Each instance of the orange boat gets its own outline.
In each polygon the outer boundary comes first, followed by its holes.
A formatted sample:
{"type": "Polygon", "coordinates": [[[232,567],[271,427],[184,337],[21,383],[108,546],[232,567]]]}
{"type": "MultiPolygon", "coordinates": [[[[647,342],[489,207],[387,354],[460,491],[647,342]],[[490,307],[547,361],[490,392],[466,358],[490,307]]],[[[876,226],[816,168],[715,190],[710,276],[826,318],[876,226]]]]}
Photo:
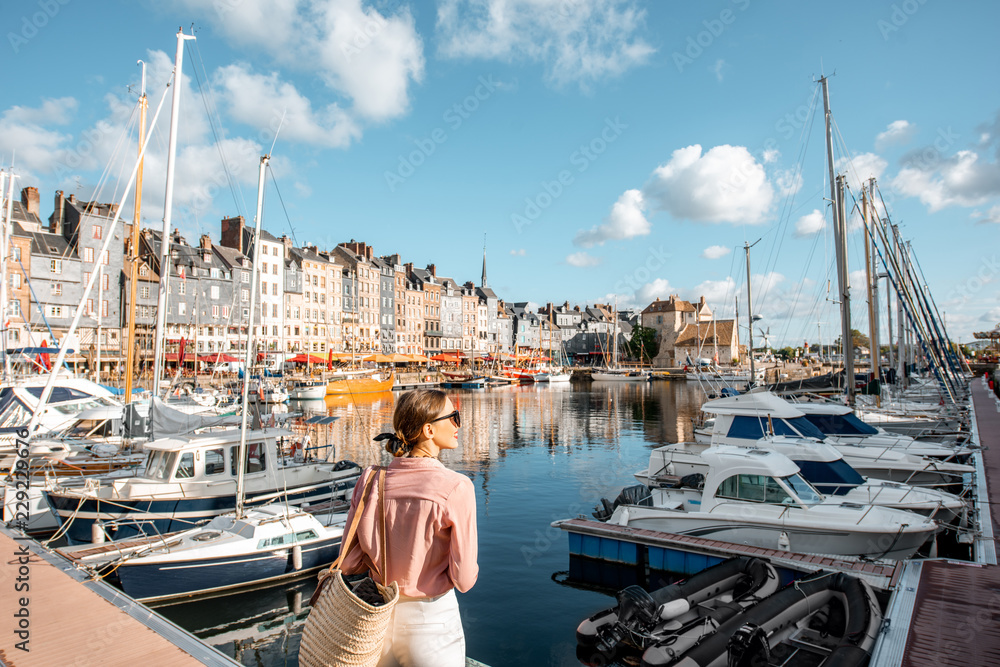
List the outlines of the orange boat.
{"type": "Polygon", "coordinates": [[[384,380],[379,374],[366,377],[356,377],[330,381],[327,386],[327,396],[361,394],[391,391],[394,383],[394,373],[390,373],[384,380]]]}

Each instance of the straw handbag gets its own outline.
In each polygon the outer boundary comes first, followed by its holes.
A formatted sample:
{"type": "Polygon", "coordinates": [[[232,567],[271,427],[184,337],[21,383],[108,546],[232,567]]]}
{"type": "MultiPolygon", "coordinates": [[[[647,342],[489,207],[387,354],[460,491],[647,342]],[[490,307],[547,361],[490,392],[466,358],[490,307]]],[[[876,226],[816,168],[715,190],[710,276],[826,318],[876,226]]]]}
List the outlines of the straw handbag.
{"type": "Polygon", "coordinates": [[[369,492],[377,473],[379,480],[378,496],[381,521],[381,580],[386,582],[387,566],[386,522],[383,502],[386,471],[385,467],[378,467],[376,474],[370,474],[349,528],[342,541],[342,547],[336,561],[319,575],[320,582],[311,602],[311,611],[305,623],[297,659],[302,667],[374,667],[378,663],[393,611],[399,596],[397,583],[393,582],[385,586],[373,583],[384,600],[383,605],[375,606],[358,597],[345,579],[339,568],[350,548],[369,492]]]}

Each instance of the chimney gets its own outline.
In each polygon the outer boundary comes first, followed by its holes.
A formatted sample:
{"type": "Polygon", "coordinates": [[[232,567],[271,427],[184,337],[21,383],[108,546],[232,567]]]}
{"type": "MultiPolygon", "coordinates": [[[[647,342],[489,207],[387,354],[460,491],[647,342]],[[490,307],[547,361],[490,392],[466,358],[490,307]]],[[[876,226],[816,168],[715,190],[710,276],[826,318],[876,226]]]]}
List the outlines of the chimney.
{"type": "Polygon", "coordinates": [[[436,268],[435,264],[431,264],[427,265],[426,270],[430,273],[432,277],[436,278],[436,268]]]}
{"type": "Polygon", "coordinates": [[[75,205],[77,201],[76,199],[76,195],[75,194],[71,194],[68,199],[70,203],[75,205]]]}
{"type": "Polygon", "coordinates": [[[229,218],[224,218],[221,222],[221,232],[220,245],[234,249],[241,253],[246,254],[243,245],[243,230],[245,222],[243,216],[237,216],[229,218]]]}
{"type": "Polygon", "coordinates": [[[404,264],[404,269],[408,277],[412,274],[413,269],[413,265],[412,262],[408,262],[404,264]]]}
{"type": "Polygon", "coordinates": [[[40,217],[39,209],[40,205],[39,193],[37,188],[29,186],[22,189],[21,196],[22,203],[28,213],[37,217],[40,217]]]}
{"type": "Polygon", "coordinates": [[[50,232],[58,235],[62,235],[62,230],[65,217],[65,198],[62,190],[56,190],[55,197],[54,211],[50,221],[50,232]]]}
{"type": "Polygon", "coordinates": [[[286,235],[282,235],[281,240],[284,245],[286,257],[289,250],[293,247],[293,243],[291,238],[286,235]]]}

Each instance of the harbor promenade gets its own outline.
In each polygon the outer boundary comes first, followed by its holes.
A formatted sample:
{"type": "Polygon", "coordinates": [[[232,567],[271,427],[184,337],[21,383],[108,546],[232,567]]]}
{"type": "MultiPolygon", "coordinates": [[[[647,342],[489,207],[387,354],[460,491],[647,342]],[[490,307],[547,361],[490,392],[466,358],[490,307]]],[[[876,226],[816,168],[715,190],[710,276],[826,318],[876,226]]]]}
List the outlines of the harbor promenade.
{"type": "Polygon", "coordinates": [[[14,531],[0,526],[0,619],[0,664],[10,667],[70,667],[144,665],[170,665],[174,667],[193,665],[225,666],[239,664],[156,613],[103,582],[91,580],[68,562],[14,531]]]}

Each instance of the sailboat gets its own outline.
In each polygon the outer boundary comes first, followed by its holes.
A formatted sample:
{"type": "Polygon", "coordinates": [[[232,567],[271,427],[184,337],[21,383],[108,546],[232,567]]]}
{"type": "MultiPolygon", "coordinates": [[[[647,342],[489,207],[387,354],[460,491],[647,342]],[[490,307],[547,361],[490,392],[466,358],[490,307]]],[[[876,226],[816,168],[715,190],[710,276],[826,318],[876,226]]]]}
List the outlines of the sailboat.
{"type": "MultiPolygon", "coordinates": [[[[541,370],[534,378],[536,382],[562,383],[571,381],[571,373],[565,371],[561,364],[564,356],[561,335],[560,337],[559,353],[560,353],[559,365],[551,365],[541,370]]],[[[550,357],[551,355],[551,335],[552,327],[551,308],[548,316],[549,346],[550,357]]]]}
{"type": "Polygon", "coordinates": [[[617,304],[614,313],[614,322],[612,348],[613,348],[612,359],[612,365],[592,372],[592,380],[597,381],[636,382],[644,382],[650,380],[650,375],[649,371],[638,369],[631,369],[620,367],[618,359],[618,340],[619,328],[618,323],[617,304]]]}

